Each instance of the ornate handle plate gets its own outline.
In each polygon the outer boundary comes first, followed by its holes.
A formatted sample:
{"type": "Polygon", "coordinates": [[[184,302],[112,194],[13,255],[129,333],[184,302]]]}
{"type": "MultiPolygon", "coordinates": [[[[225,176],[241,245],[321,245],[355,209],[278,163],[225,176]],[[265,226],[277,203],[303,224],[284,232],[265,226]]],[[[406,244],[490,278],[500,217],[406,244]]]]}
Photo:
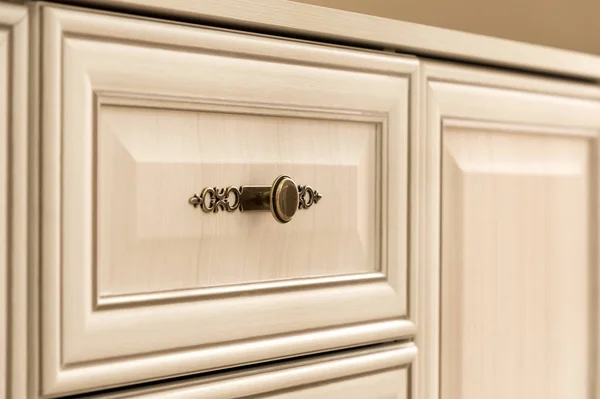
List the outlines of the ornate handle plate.
{"type": "Polygon", "coordinates": [[[307,209],[318,202],[323,196],[311,187],[306,185],[297,185],[289,176],[281,175],[269,186],[248,185],[239,187],[231,186],[226,188],[212,187],[206,187],[198,194],[193,195],[188,202],[196,208],[200,207],[205,213],[216,213],[220,211],[235,212],[238,208],[241,212],[250,211],[270,211],[275,219],[282,224],[290,221],[298,209],[307,209]]]}

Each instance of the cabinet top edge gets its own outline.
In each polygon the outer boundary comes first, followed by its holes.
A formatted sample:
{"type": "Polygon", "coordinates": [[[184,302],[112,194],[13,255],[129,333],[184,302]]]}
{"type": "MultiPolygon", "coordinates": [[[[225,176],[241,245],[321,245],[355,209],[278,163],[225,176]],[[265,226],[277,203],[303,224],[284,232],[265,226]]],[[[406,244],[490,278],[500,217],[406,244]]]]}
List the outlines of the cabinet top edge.
{"type": "Polygon", "coordinates": [[[241,29],[256,30],[277,35],[292,35],[317,40],[334,40],[353,45],[375,46],[403,53],[457,60],[595,81],[600,81],[600,56],[579,52],[430,26],[283,0],[191,0],[57,0],[57,2],[90,7],[97,7],[102,9],[198,23],[213,24],[241,29]]]}

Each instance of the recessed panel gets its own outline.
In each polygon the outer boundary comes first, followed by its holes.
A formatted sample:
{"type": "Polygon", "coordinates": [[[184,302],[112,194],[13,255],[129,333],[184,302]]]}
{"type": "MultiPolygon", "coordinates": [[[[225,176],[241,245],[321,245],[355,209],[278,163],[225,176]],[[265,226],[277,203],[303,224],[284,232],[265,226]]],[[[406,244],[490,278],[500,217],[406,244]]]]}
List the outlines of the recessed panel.
{"type": "Polygon", "coordinates": [[[445,127],[443,131],[442,184],[441,399],[563,399],[585,399],[590,397],[596,344],[594,336],[597,309],[595,305],[596,255],[596,224],[595,140],[583,137],[541,133],[445,127]]]}
{"type": "Polygon", "coordinates": [[[378,202],[382,200],[377,179],[381,167],[378,152],[381,123],[247,114],[104,105],[100,108],[97,138],[97,270],[100,295],[118,295],[312,277],[372,272],[379,270],[378,202]],[[324,196],[310,208],[298,210],[289,224],[278,223],[268,211],[206,213],[188,204],[188,199],[203,188],[269,184],[280,174],[290,175],[298,184],[310,185],[324,196]]]}

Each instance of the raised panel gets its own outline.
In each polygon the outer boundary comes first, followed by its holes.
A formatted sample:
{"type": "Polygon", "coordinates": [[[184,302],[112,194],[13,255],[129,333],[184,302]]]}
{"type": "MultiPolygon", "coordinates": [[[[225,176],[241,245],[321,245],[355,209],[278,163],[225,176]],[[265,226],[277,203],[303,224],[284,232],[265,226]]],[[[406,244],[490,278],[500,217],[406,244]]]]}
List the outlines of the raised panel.
{"type": "Polygon", "coordinates": [[[340,353],[314,356],[303,360],[292,360],[273,365],[259,366],[240,371],[226,372],[210,377],[200,377],[172,383],[158,384],[154,386],[121,390],[113,393],[91,396],[90,399],[157,399],[165,397],[181,399],[225,399],[242,398],[341,399],[351,398],[370,399],[409,399],[410,375],[412,371],[412,362],[417,351],[413,343],[387,345],[376,348],[348,350],[340,353]]]}
{"type": "Polygon", "coordinates": [[[291,279],[380,272],[379,208],[381,187],[377,182],[381,167],[378,144],[381,134],[382,123],[275,116],[117,106],[104,104],[99,109],[97,148],[97,205],[96,209],[98,294],[102,304],[102,297],[291,279]],[[288,174],[298,182],[308,183],[324,195],[324,199],[308,210],[297,213],[290,224],[283,226],[264,213],[205,214],[187,204],[187,199],[201,187],[270,183],[278,174],[288,174]]]}
{"type": "Polygon", "coordinates": [[[422,120],[426,133],[414,143],[413,186],[416,198],[415,256],[422,267],[419,273],[419,306],[414,318],[419,326],[417,341],[419,351],[412,393],[422,399],[522,398],[583,399],[595,397],[598,387],[598,277],[598,139],[600,132],[600,90],[592,86],[435,62],[424,63],[422,120]]]}
{"type": "Polygon", "coordinates": [[[418,65],[413,59],[207,29],[43,6],[42,77],[42,214],[42,344],[43,394],[56,396],[299,355],[409,337],[415,332],[409,317],[407,248],[409,105],[418,65]],[[187,202],[204,187],[269,184],[281,173],[321,191],[323,199],[312,207],[299,210],[290,223],[279,225],[268,212],[204,213],[187,202]]]}
{"type": "Polygon", "coordinates": [[[496,398],[588,398],[593,391],[589,378],[593,371],[595,355],[594,321],[597,308],[594,295],[596,272],[596,224],[595,139],[513,131],[505,132],[482,128],[446,127],[443,131],[442,189],[441,380],[441,397],[445,399],[496,398]]]}

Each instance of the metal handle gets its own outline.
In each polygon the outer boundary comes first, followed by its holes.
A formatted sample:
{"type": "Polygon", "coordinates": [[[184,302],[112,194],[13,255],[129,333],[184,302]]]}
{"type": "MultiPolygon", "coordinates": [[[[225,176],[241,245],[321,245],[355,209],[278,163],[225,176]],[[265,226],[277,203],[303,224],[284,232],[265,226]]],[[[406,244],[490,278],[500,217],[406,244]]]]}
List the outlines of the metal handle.
{"type": "Polygon", "coordinates": [[[206,213],[217,213],[220,209],[231,213],[238,209],[242,212],[249,211],[270,211],[275,219],[282,224],[290,221],[298,209],[307,209],[318,202],[323,196],[311,187],[302,185],[298,186],[289,176],[281,175],[275,179],[272,185],[248,185],[239,187],[231,186],[226,188],[212,187],[207,187],[202,190],[200,195],[196,194],[189,199],[189,203],[196,208],[200,207],[206,213]]]}

